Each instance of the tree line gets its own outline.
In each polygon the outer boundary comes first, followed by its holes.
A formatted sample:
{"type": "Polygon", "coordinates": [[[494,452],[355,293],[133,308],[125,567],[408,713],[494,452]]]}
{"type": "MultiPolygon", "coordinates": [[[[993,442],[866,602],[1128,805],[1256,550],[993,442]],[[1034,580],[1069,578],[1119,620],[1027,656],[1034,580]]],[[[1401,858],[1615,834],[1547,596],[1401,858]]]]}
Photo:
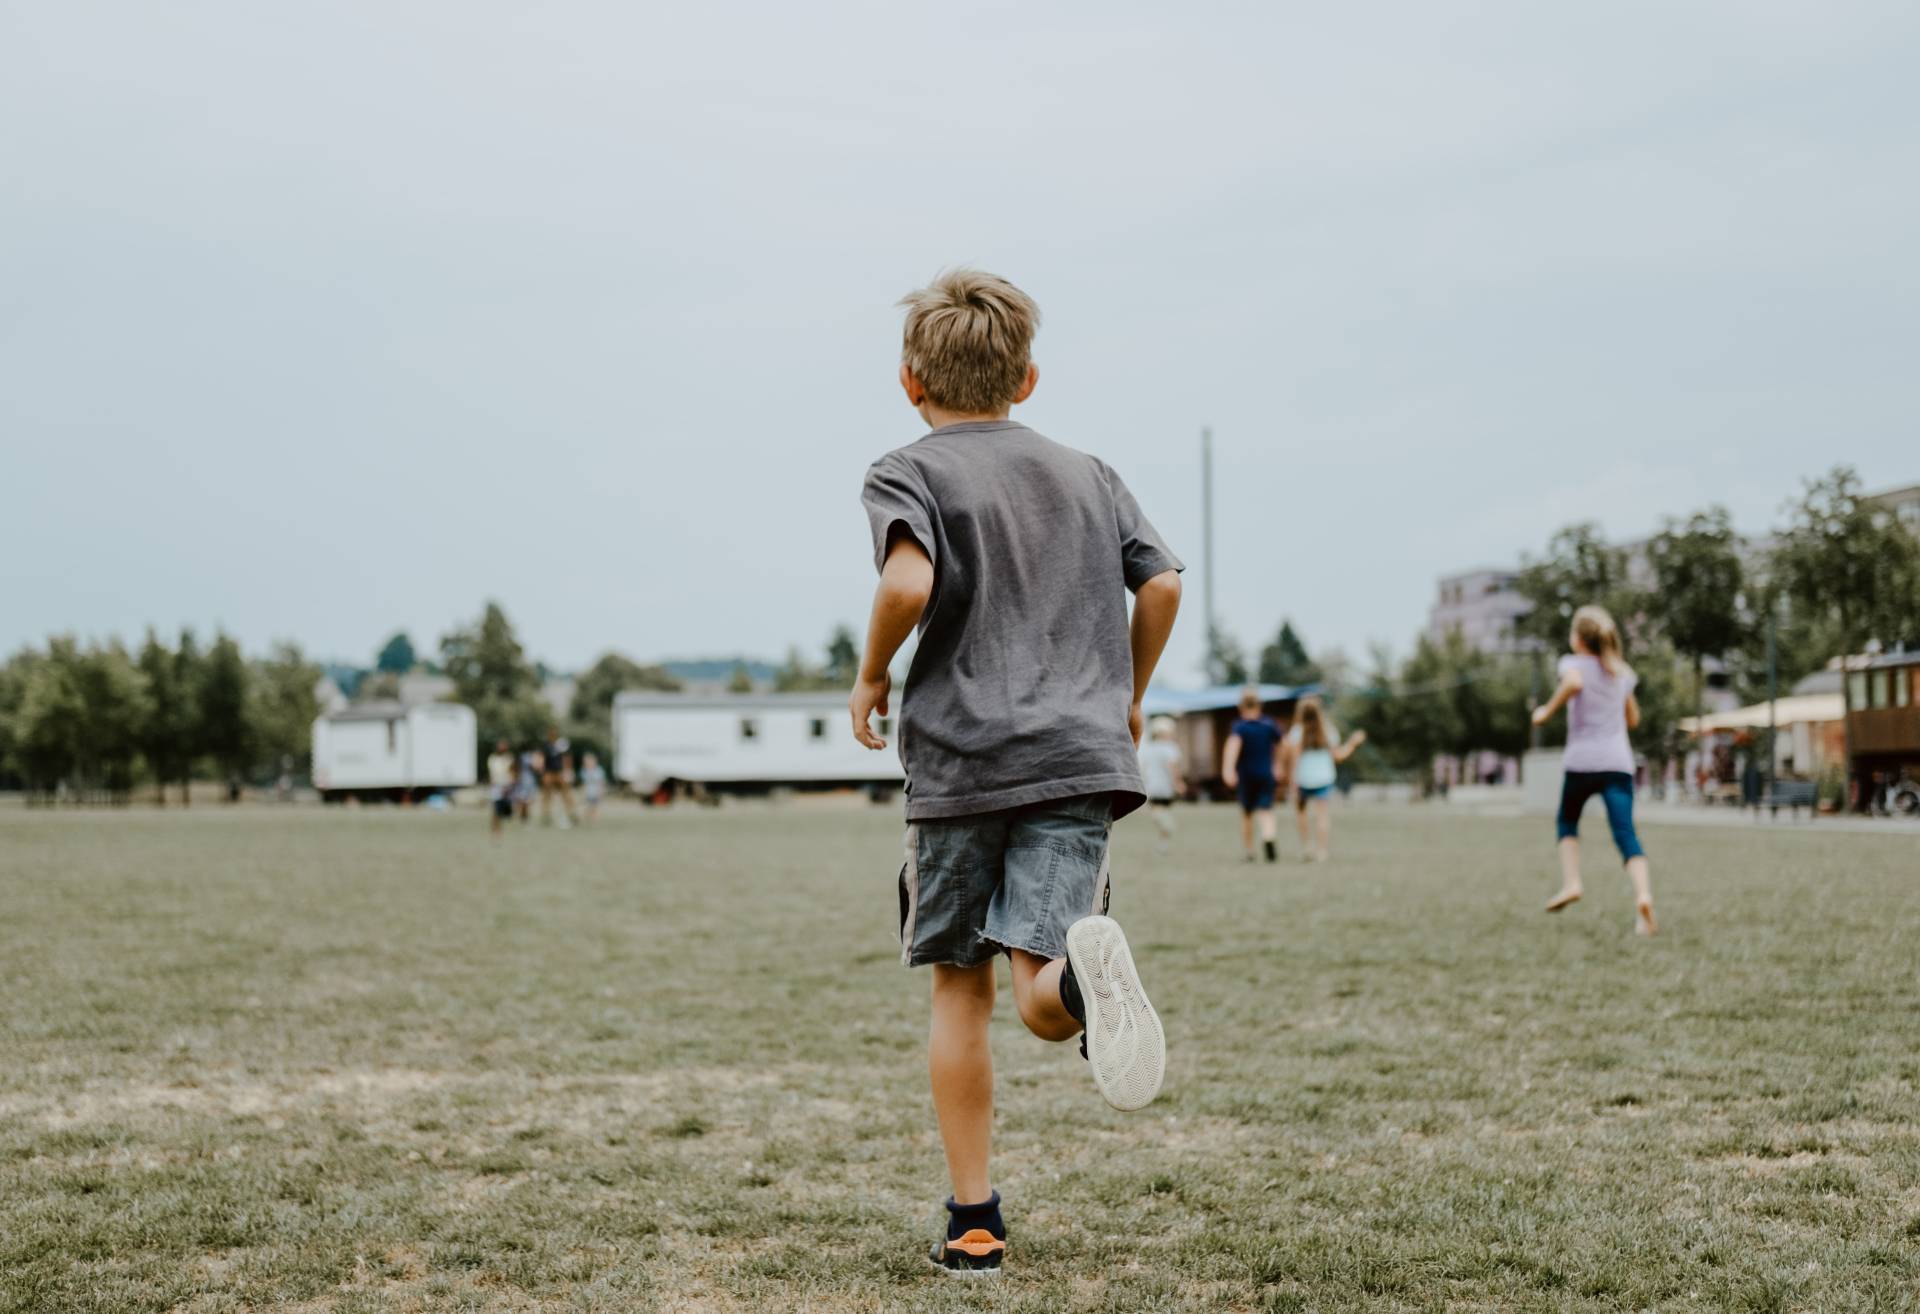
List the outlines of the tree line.
{"type": "MultiPolygon", "coordinates": [[[[144,786],[163,804],[171,793],[184,804],[194,778],[254,783],[310,773],[311,726],[320,711],[318,692],[326,670],[291,643],[278,643],[263,656],[248,658],[233,638],[221,632],[204,649],[191,629],[169,642],[152,630],[136,653],[118,639],[90,643],[65,635],[19,652],[0,667],[0,788],[24,789],[33,801],[127,802],[144,786]]],[[[503,607],[490,601],[475,620],[443,636],[433,657],[422,656],[405,633],[394,634],[381,648],[371,668],[334,668],[337,681],[356,703],[398,698],[401,678],[416,671],[445,676],[452,684],[451,698],[475,710],[481,758],[502,738],[519,748],[536,744],[550,726],[564,728],[578,750],[610,755],[612,702],[622,690],[680,691],[683,683],[669,671],[610,650],[577,677],[568,706],[556,709],[542,694],[550,672],[529,657],[503,607]]],[[[845,625],[835,628],[817,665],[793,649],[773,680],[778,690],[849,687],[859,658],[854,635],[845,625]]],[[[754,687],[743,666],[736,673],[734,687],[754,687]]]]}
{"type": "Polygon", "coordinates": [[[55,636],[42,649],[26,648],[0,666],[0,784],[26,790],[32,800],[52,799],[58,792],[77,801],[125,802],[142,783],[164,804],[170,786],[186,804],[189,781],[200,775],[240,781],[305,760],[321,671],[292,643],[277,644],[263,657],[247,659],[234,639],[222,632],[203,650],[192,630],[183,630],[171,644],[151,629],[137,653],[117,639],[85,643],[72,636],[55,636]]]}
{"type": "MultiPolygon", "coordinates": [[[[1485,750],[1516,757],[1531,743],[1530,707],[1549,693],[1574,609],[1592,601],[1607,607],[1622,627],[1644,717],[1635,742],[1652,762],[1663,765],[1685,751],[1680,722],[1703,707],[1707,664],[1716,663],[1743,704],[1768,696],[1768,641],[1772,634],[1777,685],[1784,694],[1796,680],[1876,641],[1886,647],[1920,645],[1920,538],[1863,495],[1857,473],[1843,465],[1811,481],[1784,508],[1784,523],[1764,541],[1739,536],[1721,505],[1667,521],[1638,553],[1608,544],[1594,523],[1571,524],[1554,535],[1540,555],[1525,557],[1514,586],[1531,607],[1516,623],[1517,652],[1485,653],[1456,634],[1420,637],[1403,661],[1376,649],[1364,674],[1356,680],[1336,653],[1321,657],[1322,676],[1342,721],[1368,730],[1369,740],[1355,764],[1364,776],[1424,774],[1438,757],[1463,758],[1485,750]]],[[[1229,636],[1216,635],[1209,654],[1228,679],[1301,683],[1306,666],[1278,659],[1287,628],[1251,670],[1229,636]]],[[[1554,745],[1564,734],[1564,720],[1549,728],[1541,742],[1554,745]]]]}

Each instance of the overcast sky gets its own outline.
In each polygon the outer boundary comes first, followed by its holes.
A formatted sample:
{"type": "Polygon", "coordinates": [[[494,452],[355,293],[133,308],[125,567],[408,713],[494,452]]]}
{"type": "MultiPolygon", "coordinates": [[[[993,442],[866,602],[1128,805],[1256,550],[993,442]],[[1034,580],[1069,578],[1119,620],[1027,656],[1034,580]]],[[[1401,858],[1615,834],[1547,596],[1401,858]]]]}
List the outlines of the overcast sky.
{"type": "Polygon", "coordinates": [[[495,597],[536,656],[572,667],[613,646],[641,658],[817,648],[835,621],[863,623],[872,574],[858,490],[867,463],[922,432],[896,387],[900,295],[952,262],[1005,273],[1042,304],[1039,392],[1015,417],[1111,462],[1192,569],[1167,677],[1195,683],[1201,639],[1199,428],[1216,432],[1219,612],[1251,644],[1290,615],[1314,647],[1411,642],[1442,571],[1514,560],[1575,518],[1625,537],[1715,500],[1759,531],[1804,478],[1844,459],[1873,487],[1919,481],[1920,11],[1909,3],[1058,4],[109,4],[0,1],[0,644],[221,625],[253,649],[287,636],[317,655],[364,660],[398,627],[426,646],[495,597]]]}

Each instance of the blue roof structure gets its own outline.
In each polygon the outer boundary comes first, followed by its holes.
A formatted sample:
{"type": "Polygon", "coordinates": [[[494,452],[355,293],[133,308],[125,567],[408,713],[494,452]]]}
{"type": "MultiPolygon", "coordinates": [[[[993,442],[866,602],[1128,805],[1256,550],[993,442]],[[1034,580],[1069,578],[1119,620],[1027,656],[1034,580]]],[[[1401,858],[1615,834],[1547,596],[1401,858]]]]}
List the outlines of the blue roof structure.
{"type": "MultiPolygon", "coordinates": [[[[1178,690],[1150,687],[1142,701],[1143,713],[1148,716],[1168,715],[1172,716],[1234,709],[1247,685],[1229,684],[1194,690],[1178,690]]],[[[1289,686],[1276,684],[1258,684],[1250,687],[1257,689],[1263,703],[1294,700],[1319,691],[1318,685],[1289,686]]]]}

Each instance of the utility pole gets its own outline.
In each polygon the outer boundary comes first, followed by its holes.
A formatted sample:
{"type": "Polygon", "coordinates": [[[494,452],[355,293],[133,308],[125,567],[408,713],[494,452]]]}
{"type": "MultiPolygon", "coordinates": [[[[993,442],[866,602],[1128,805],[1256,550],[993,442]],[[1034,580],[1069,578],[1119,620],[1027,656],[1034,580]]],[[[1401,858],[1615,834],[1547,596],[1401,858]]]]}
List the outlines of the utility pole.
{"type": "Polygon", "coordinates": [[[1203,515],[1203,602],[1206,633],[1206,667],[1210,682],[1217,684],[1225,678],[1217,665],[1214,570],[1212,450],[1211,427],[1203,427],[1201,437],[1203,515]]]}
{"type": "Polygon", "coordinates": [[[1766,642],[1766,653],[1769,694],[1769,715],[1767,749],[1768,755],[1766,775],[1767,799],[1770,803],[1774,796],[1777,755],[1776,737],[1777,663],[1777,600],[1769,594],[1766,642]]]}

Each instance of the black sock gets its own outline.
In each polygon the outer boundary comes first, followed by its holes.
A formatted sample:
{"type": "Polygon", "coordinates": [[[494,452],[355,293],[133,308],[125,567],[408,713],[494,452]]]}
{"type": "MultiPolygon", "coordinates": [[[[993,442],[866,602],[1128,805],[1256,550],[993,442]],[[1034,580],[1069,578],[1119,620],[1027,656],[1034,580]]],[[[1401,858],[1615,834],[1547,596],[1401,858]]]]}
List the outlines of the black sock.
{"type": "Polygon", "coordinates": [[[1001,1195],[995,1190],[987,1201],[973,1204],[959,1204],[950,1196],[946,1202],[949,1218],[947,1236],[948,1241],[957,1240],[970,1230],[985,1229],[997,1240],[1005,1240],[1006,1233],[1000,1210],[1001,1195]]]}
{"type": "Polygon", "coordinates": [[[1063,969],[1060,977],[1059,988],[1061,1001],[1066,1010],[1073,1018],[1084,1026],[1085,1022],[1085,1011],[1083,998],[1070,960],[1062,959],[1063,969]]]}
{"type": "Polygon", "coordinates": [[[1272,862],[1277,861],[1277,849],[1275,840],[1265,840],[1263,843],[1265,857],[1268,862],[1272,862]]]}

